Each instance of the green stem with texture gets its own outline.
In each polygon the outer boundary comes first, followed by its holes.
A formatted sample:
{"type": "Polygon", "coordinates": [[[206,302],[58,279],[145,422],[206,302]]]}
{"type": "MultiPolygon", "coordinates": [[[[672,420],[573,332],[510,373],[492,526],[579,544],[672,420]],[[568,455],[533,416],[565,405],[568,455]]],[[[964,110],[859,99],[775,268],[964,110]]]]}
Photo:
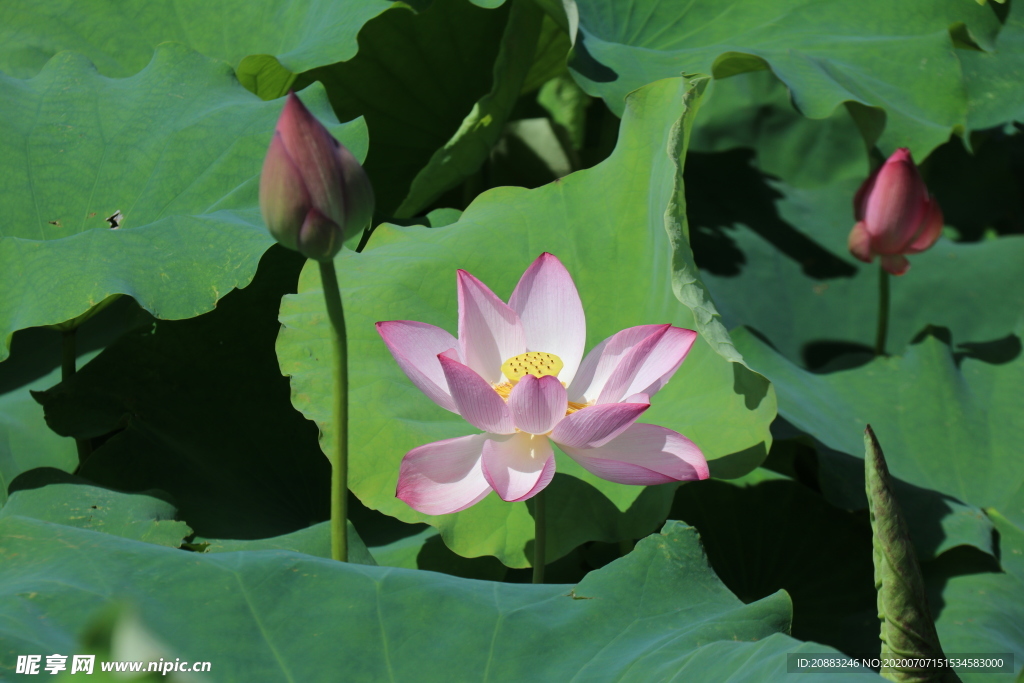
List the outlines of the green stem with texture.
{"type": "Polygon", "coordinates": [[[347,522],[347,463],[348,405],[347,346],[345,324],[340,290],[333,261],[320,261],[319,265],[326,306],[331,325],[334,386],[332,399],[335,434],[331,458],[332,473],[331,492],[331,536],[332,558],[341,561],[348,561],[347,522]]]}
{"type": "Polygon", "coordinates": [[[535,532],[533,566],[533,583],[540,584],[544,582],[546,539],[546,530],[545,491],[542,491],[533,497],[534,507],[535,532]]]}
{"type": "MultiPolygon", "coordinates": [[[[77,372],[76,327],[62,332],[62,383],[68,382],[77,372]]],[[[91,444],[88,439],[75,437],[75,441],[79,460],[79,469],[91,453],[91,444]]]]}
{"type": "Polygon", "coordinates": [[[879,280],[879,303],[877,329],[875,345],[875,352],[877,356],[885,355],[885,350],[887,335],[890,300],[890,274],[880,265],[879,271],[880,275],[879,280]]]}

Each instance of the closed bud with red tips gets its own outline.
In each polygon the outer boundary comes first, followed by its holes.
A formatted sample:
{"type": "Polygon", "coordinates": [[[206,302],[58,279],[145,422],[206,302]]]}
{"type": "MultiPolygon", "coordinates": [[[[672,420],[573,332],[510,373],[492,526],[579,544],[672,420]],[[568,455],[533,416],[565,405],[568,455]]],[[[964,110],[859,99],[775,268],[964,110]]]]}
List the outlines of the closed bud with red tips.
{"type": "Polygon", "coordinates": [[[345,235],[362,230],[371,222],[374,205],[374,197],[371,185],[362,167],[349,150],[339,143],[306,108],[294,93],[289,93],[274,133],[262,170],[260,184],[260,208],[268,229],[277,241],[309,258],[321,261],[331,260],[341,248],[345,235]]]}
{"type": "Polygon", "coordinates": [[[903,275],[911,266],[904,255],[921,252],[932,246],[940,235],[943,225],[942,211],[929,192],[919,174],[908,149],[900,148],[873,174],[862,185],[854,198],[854,210],[857,221],[849,236],[849,249],[856,258],[870,263],[876,255],[881,256],[883,269],[894,275],[903,275]]]}

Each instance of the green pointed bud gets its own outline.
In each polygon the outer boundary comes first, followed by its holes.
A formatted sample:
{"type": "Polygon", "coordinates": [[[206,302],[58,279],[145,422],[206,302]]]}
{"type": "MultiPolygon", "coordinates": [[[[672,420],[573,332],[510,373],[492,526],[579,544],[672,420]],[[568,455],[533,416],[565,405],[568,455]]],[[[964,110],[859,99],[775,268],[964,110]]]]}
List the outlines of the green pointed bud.
{"type": "MultiPolygon", "coordinates": [[[[889,473],[883,453],[869,424],[865,431],[865,479],[872,531],[873,557],[878,614],[881,624],[881,660],[925,660],[945,657],[928,606],[924,584],[907,525],[893,491],[889,473]]],[[[901,683],[960,683],[952,668],[924,667],[881,668],[880,676],[901,683]]]]}
{"type": "Polygon", "coordinates": [[[320,261],[331,260],[340,249],[345,235],[360,231],[371,223],[374,205],[374,196],[368,177],[351,152],[337,141],[305,107],[294,93],[289,93],[264,162],[260,184],[260,208],[269,231],[282,245],[320,261]]]}

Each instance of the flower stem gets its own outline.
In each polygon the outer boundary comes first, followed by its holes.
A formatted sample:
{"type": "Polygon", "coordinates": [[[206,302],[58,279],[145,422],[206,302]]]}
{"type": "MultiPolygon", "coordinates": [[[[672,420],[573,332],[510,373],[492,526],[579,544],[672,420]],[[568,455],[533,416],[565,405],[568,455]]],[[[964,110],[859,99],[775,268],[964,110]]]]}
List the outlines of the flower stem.
{"type": "Polygon", "coordinates": [[[533,573],[532,583],[537,584],[544,583],[546,540],[546,529],[545,494],[543,490],[533,498],[534,502],[535,535],[534,544],[533,573]]]}
{"type": "MultiPolygon", "coordinates": [[[[62,382],[68,382],[77,372],[76,327],[62,332],[62,372],[61,376],[62,382]]],[[[91,444],[88,439],[75,437],[75,441],[79,460],[79,469],[91,453],[91,444]]]]}
{"type": "Polygon", "coordinates": [[[880,266],[879,271],[880,275],[879,280],[879,303],[877,329],[875,348],[875,352],[877,356],[885,355],[885,350],[887,335],[890,299],[890,277],[888,272],[880,266]]]}
{"type": "Polygon", "coordinates": [[[348,421],[347,342],[341,294],[333,261],[319,261],[321,278],[326,306],[332,329],[334,390],[333,395],[333,423],[335,430],[335,438],[330,458],[332,469],[331,494],[331,537],[332,559],[347,562],[348,554],[347,529],[347,445],[348,421]]]}

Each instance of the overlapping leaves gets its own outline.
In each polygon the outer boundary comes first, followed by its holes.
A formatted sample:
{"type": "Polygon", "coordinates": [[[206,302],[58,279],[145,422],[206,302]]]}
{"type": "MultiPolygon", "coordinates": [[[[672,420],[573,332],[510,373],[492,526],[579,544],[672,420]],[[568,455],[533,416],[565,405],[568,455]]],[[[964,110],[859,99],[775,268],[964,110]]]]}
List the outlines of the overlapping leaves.
{"type": "Polygon", "coordinates": [[[180,546],[184,538],[192,534],[192,530],[183,522],[175,520],[176,510],[174,506],[161,499],[141,494],[125,494],[97,487],[72,483],[58,483],[40,488],[16,491],[0,511],[0,519],[11,517],[26,517],[71,527],[91,530],[125,538],[176,548],[180,546]]]}
{"type": "MultiPolygon", "coordinates": [[[[0,340],[0,359],[5,358],[11,333],[27,327],[60,323],[80,315],[114,294],[128,294],[159,318],[188,318],[210,310],[227,291],[250,282],[261,254],[272,244],[257,210],[258,174],[281,104],[261,101],[239,85],[229,68],[175,44],[161,47],[147,68],[130,78],[114,80],[100,76],[84,57],[67,52],[55,57],[37,77],[26,81],[0,76],[0,112],[7,130],[0,140],[0,184],[3,214],[0,224],[0,340]]],[[[364,158],[368,140],[361,120],[331,129],[359,158],[364,158]]],[[[309,89],[306,101],[323,120],[332,120],[322,90],[309,89]]]]}
{"type": "MultiPolygon", "coordinates": [[[[745,322],[781,353],[742,332],[736,345],[781,388],[782,413],[819,443],[822,486],[829,501],[857,508],[860,427],[869,419],[879,432],[895,475],[915,495],[912,523],[946,652],[1019,650],[1023,472],[1013,450],[1024,439],[1020,328],[1022,239],[938,244],[895,284],[889,359],[823,376],[806,372],[851,365],[874,334],[875,273],[845,253],[851,196],[868,169],[859,133],[885,147],[909,145],[920,160],[961,125],[973,131],[1020,118],[1018,2],[1001,28],[990,8],[961,0],[580,0],[571,67],[586,89],[626,115],[619,147],[605,164],[534,191],[500,188],[479,199],[448,229],[382,227],[364,254],[339,257],[351,325],[353,490],[369,505],[406,521],[425,521],[392,497],[400,458],[411,447],[473,429],[432,405],[397,370],[371,323],[401,317],[455,329],[455,269],[465,267],[506,297],[525,266],[544,249],[556,253],[571,268],[590,322],[588,346],[629,324],[698,326],[706,334],[647,418],[689,435],[711,458],[713,474],[740,475],[764,458],[774,392],[739,361],[725,328],[745,322]],[[650,80],[704,69],[718,76],[685,165],[683,157],[700,92],[650,80]],[[906,346],[928,323],[943,329],[906,346]]],[[[341,642],[348,674],[429,679],[525,678],[522,662],[540,657],[557,677],[658,680],[669,676],[775,680],[788,652],[826,650],[779,634],[788,627],[788,604],[779,594],[743,607],[708,572],[693,532],[672,526],[571,590],[460,581],[428,573],[340,565],[302,554],[324,553],[327,461],[317,452],[314,429],[289,407],[272,348],[282,293],[293,291],[298,264],[274,250],[255,283],[197,321],[161,323],[111,346],[67,384],[42,395],[51,424],[62,433],[100,438],[81,474],[107,485],[174,499],[188,523],[209,536],[283,538],[209,541],[208,554],[194,555],[19,517],[22,515],[176,545],[188,529],[157,499],[83,486],[80,481],[19,490],[2,513],[0,600],[18,651],[72,651],[94,608],[117,597],[140,605],[148,628],[188,657],[216,661],[218,680],[252,680],[270,670],[299,681],[321,677],[341,642]],[[316,633],[293,628],[297,607],[316,633]]],[[[268,244],[254,201],[258,168],[277,112],[239,87],[228,67],[257,93],[259,76],[322,78],[342,119],[373,110],[385,211],[398,205],[418,171],[432,187],[410,213],[473,169],[435,178],[424,163],[444,143],[486,141],[470,155],[474,164],[489,156],[493,136],[459,137],[458,124],[486,122],[498,130],[508,112],[469,111],[490,84],[506,13],[454,2],[10,3],[0,10],[0,106],[9,133],[1,140],[0,336],[84,313],[112,293],[128,293],[162,319],[209,312],[231,288],[246,285],[268,244]],[[396,76],[424,66],[408,88],[396,76]]],[[[713,563],[744,600],[793,589],[798,633],[858,648],[872,616],[858,543],[859,517],[790,482],[687,484],[676,497],[676,514],[703,526],[713,563]],[[836,553],[802,553],[801,539],[831,537],[836,553]]],[[[674,487],[625,488],[593,478],[561,457],[551,486],[549,559],[591,540],[627,541],[650,533],[669,513],[674,487]]],[[[332,437],[326,335],[319,282],[310,268],[281,315],[280,368],[292,376],[293,403],[332,437]]],[[[28,377],[0,377],[0,475],[44,465],[75,467],[72,441],[45,435],[29,392],[58,382],[51,365],[28,377]]],[[[493,496],[465,513],[429,520],[449,545],[467,556],[493,554],[511,566],[525,566],[533,542],[531,504],[504,504],[493,496]]],[[[515,575],[492,558],[456,559],[434,531],[408,527],[372,548],[384,563],[498,578],[515,575]]],[[[988,227],[993,202],[947,176],[948,192],[988,227]]],[[[367,150],[361,123],[331,129],[361,157],[367,150]]],[[[1013,161],[978,184],[1011,194],[1013,161]]],[[[303,96],[323,121],[333,120],[319,85],[303,96]]]]}
{"type": "MultiPolygon", "coordinates": [[[[404,9],[388,12],[369,23],[359,36],[360,51],[354,58],[313,69],[297,77],[296,86],[316,80],[323,83],[341,120],[365,116],[373,143],[365,165],[377,192],[377,212],[386,216],[393,215],[408,193],[410,184],[434,153],[455,135],[477,100],[491,88],[493,64],[502,47],[502,37],[509,11],[481,9],[464,0],[438,0],[418,15],[404,9]]],[[[480,144],[477,153],[486,155],[491,146],[480,144]]],[[[506,112],[490,124],[497,127],[503,124],[506,112]]],[[[270,96],[283,94],[280,89],[270,96]]]]}
{"type": "Polygon", "coordinates": [[[180,42],[206,56],[236,65],[247,55],[272,54],[296,73],[354,56],[358,31],[367,21],[394,5],[386,0],[358,0],[341,3],[324,0],[275,0],[179,3],[174,0],[123,3],[112,0],[66,0],[42,3],[29,0],[4,3],[0,20],[0,71],[21,78],[35,75],[52,55],[69,49],[86,55],[105,76],[126,77],[147,66],[157,45],[169,41],[180,42]]]}
{"type": "Polygon", "coordinates": [[[801,643],[788,636],[790,600],[781,592],[749,605],[741,604],[709,570],[695,531],[675,522],[643,542],[627,557],[590,575],[577,585],[528,586],[470,581],[433,573],[341,563],[284,551],[241,552],[197,555],[14,516],[0,521],[0,555],[6,559],[0,582],[0,602],[7,617],[0,631],[9,648],[0,659],[4,668],[14,667],[13,653],[77,651],[76,635],[108,601],[131,604],[153,637],[177,656],[213,663],[216,680],[233,681],[281,679],[309,681],[354,680],[529,680],[543,670],[545,679],[647,681],[690,676],[768,681],[784,675],[788,653],[829,651],[821,645],[801,643]],[[456,629],[459,635],[438,646],[438,629],[456,629]],[[83,556],[104,557],[102,565],[59,560],[83,556]],[[181,605],[193,605],[202,610],[201,618],[181,605]],[[296,629],[296,612],[305,626],[296,629]]]}
{"type": "Polygon", "coordinates": [[[947,139],[952,129],[966,124],[968,106],[963,74],[949,30],[955,25],[965,25],[969,36],[983,48],[991,48],[1000,24],[990,8],[956,0],[917,0],[895,3],[884,0],[726,0],[577,0],[579,24],[570,65],[575,77],[588,92],[605,98],[612,110],[621,111],[625,95],[642,84],[683,72],[705,72],[723,78],[737,73],[770,69],[788,86],[798,109],[811,118],[825,118],[844,102],[855,103],[869,141],[873,143],[884,124],[880,143],[886,149],[907,145],[921,157],[947,139]]]}
{"type": "Polygon", "coordinates": [[[1024,620],[1024,532],[996,510],[988,510],[998,532],[1001,548],[1000,566],[979,560],[968,553],[952,554],[923,569],[932,610],[937,614],[936,625],[945,652],[982,653],[1014,653],[1013,672],[997,674],[962,669],[958,672],[964,683],[983,683],[995,680],[1010,682],[1021,680],[1024,664],[1018,654],[1024,649],[1024,634],[1019,626],[1024,620]]]}
{"type": "MultiPolygon", "coordinates": [[[[779,392],[780,415],[830,448],[853,457],[863,457],[858,438],[865,425],[870,423],[884,446],[892,477],[982,507],[997,507],[1014,523],[1024,523],[1024,463],[1019,456],[1019,445],[1024,437],[1024,395],[1018,390],[1024,380],[1024,357],[1019,343],[1024,327],[1019,324],[1016,331],[994,354],[991,349],[955,353],[949,342],[930,334],[900,357],[880,358],[856,369],[818,375],[799,369],[749,333],[737,333],[736,342],[751,364],[771,378],[779,392]]],[[[822,477],[841,489],[857,488],[833,457],[822,459],[822,477]]]]}

